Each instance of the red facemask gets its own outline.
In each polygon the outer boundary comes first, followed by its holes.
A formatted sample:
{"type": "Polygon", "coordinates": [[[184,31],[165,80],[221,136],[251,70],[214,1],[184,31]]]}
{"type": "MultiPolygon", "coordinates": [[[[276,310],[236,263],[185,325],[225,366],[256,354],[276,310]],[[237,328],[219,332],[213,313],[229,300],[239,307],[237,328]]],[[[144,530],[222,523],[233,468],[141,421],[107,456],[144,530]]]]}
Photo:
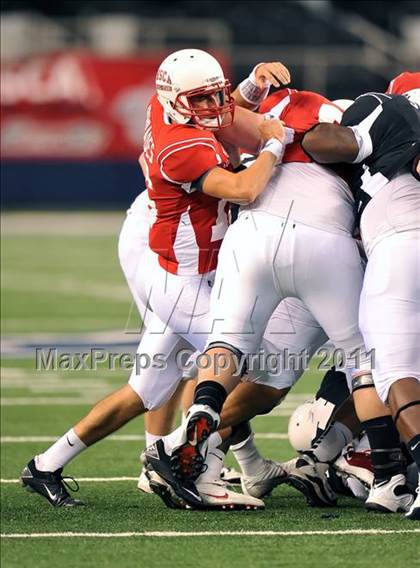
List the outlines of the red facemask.
{"type": "Polygon", "coordinates": [[[183,116],[190,118],[194,124],[202,128],[212,130],[216,130],[230,126],[233,122],[235,106],[235,102],[231,95],[231,86],[229,81],[225,79],[225,82],[214,85],[201,87],[196,89],[180,92],[177,96],[174,103],[174,108],[183,116]],[[210,96],[214,94],[215,104],[207,107],[195,107],[191,105],[190,98],[200,96],[210,96]],[[185,97],[188,103],[188,107],[181,98],[185,97]],[[209,124],[209,121],[214,122],[214,124],[209,124]]]}

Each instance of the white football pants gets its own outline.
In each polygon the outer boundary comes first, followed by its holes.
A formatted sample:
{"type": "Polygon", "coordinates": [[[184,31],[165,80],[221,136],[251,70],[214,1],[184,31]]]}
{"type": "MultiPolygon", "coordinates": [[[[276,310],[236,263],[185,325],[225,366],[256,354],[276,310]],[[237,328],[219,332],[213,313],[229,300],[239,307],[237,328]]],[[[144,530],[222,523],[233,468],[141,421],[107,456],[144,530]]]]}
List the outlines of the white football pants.
{"type": "Polygon", "coordinates": [[[179,353],[187,352],[192,353],[190,346],[168,326],[164,326],[159,318],[148,306],[145,284],[145,256],[148,249],[148,237],[149,225],[142,216],[134,211],[129,211],[120,233],[118,248],[120,263],[141,317],[145,325],[140,343],[137,350],[135,364],[129,379],[129,384],[139,396],[148,410],[157,409],[167,402],[172,396],[182,378],[191,378],[196,375],[194,369],[187,364],[187,355],[178,361],[179,353]]]}
{"type": "Polygon", "coordinates": [[[360,306],[360,327],[367,349],[372,351],[374,358],[373,376],[376,388],[381,399],[387,402],[390,386],[397,380],[410,377],[417,378],[420,382],[420,230],[397,233],[387,237],[375,245],[368,259],[360,306]]]}
{"type": "Polygon", "coordinates": [[[365,351],[363,340],[358,327],[359,301],[363,278],[363,268],[356,243],[349,234],[334,234],[290,220],[286,220],[260,211],[242,213],[237,222],[228,229],[219,254],[219,263],[211,299],[212,332],[207,343],[223,341],[248,354],[254,353],[260,344],[269,319],[281,300],[289,296],[299,298],[309,310],[336,348],[341,350],[349,373],[356,368],[370,368],[370,360],[365,351]]]}

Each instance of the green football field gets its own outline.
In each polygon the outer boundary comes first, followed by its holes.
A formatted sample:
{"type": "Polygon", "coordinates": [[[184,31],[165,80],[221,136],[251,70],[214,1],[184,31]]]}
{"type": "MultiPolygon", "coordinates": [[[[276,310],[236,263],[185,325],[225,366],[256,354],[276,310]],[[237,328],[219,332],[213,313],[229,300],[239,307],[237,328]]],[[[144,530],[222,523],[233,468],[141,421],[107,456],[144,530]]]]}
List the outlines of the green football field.
{"type": "MultiPolygon", "coordinates": [[[[2,330],[3,334],[1,438],[1,566],[6,568],[95,567],[158,567],[162,566],[235,567],[357,567],[420,567],[420,527],[398,515],[367,514],[357,499],[341,498],[337,508],[326,510],[307,507],[301,494],[286,486],[278,487],[266,501],[266,511],[222,512],[175,511],[167,509],[157,497],[141,494],[136,488],[136,477],[139,472],[139,454],[143,447],[143,420],[135,420],[112,437],[91,448],[69,465],[66,472],[80,481],[80,496],[88,505],[82,508],[55,510],[42,499],[23,490],[18,483],[19,474],[25,463],[63,433],[88,410],[91,404],[127,380],[127,372],[122,370],[36,370],[35,349],[37,345],[59,346],[63,352],[70,345],[94,345],[123,337],[131,343],[135,335],[123,332],[135,329],[138,322],[132,307],[129,293],[118,265],[116,246],[122,214],[31,213],[27,214],[6,214],[2,221],[2,330]]],[[[289,398],[270,415],[256,418],[253,424],[260,450],[266,456],[280,461],[294,456],[286,437],[288,418],[295,407],[313,394],[322,376],[314,367],[306,373],[289,398]]],[[[228,463],[234,466],[234,459],[229,455],[228,463]]]]}

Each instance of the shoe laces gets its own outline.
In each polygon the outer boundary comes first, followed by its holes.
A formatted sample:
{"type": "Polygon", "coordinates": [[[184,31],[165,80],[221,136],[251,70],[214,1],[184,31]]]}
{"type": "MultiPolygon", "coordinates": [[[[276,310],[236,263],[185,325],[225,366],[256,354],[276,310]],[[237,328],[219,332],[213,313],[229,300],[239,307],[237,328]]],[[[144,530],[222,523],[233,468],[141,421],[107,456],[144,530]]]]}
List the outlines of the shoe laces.
{"type": "Polygon", "coordinates": [[[192,469],[194,476],[198,476],[204,473],[208,470],[208,466],[204,461],[198,460],[192,464],[192,469]]]}
{"type": "Polygon", "coordinates": [[[62,476],[62,468],[61,470],[57,470],[57,472],[55,472],[57,477],[57,481],[61,482],[69,491],[74,492],[78,492],[80,488],[80,487],[76,479],[75,479],[71,476],[62,476]],[[70,485],[69,481],[71,481],[74,485],[70,485]]]}

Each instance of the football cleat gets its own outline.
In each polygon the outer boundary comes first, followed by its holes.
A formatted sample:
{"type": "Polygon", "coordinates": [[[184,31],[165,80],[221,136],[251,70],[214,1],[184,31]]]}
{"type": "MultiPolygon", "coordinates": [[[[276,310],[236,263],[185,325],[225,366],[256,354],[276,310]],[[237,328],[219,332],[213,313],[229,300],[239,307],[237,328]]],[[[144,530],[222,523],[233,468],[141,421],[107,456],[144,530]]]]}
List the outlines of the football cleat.
{"type": "Polygon", "coordinates": [[[190,409],[187,414],[183,431],[180,440],[173,448],[171,459],[171,465],[174,476],[180,481],[190,480],[195,481],[201,474],[205,467],[204,461],[206,457],[207,447],[207,441],[209,437],[217,428],[220,421],[219,415],[206,405],[195,404],[190,409]]]}
{"type": "Polygon", "coordinates": [[[144,493],[148,494],[152,494],[154,492],[153,491],[150,487],[149,480],[146,474],[146,470],[145,467],[143,467],[140,474],[137,485],[137,488],[144,493]]]}
{"type": "Polygon", "coordinates": [[[326,474],[329,468],[329,464],[314,461],[312,457],[307,454],[302,454],[296,461],[295,466],[290,469],[286,482],[305,495],[307,502],[310,506],[327,507],[331,507],[337,505],[337,495],[332,489],[330,485],[326,474]]]}
{"type": "Polygon", "coordinates": [[[402,473],[393,476],[388,480],[376,482],[372,485],[369,495],[364,505],[368,511],[373,511],[385,513],[408,512],[414,501],[414,496],[412,492],[407,486],[405,477],[402,473]]]}
{"type": "Polygon", "coordinates": [[[145,474],[147,479],[150,492],[159,496],[168,508],[175,509],[183,509],[192,508],[186,502],[186,501],[179,497],[168,483],[152,469],[146,469],[145,474]]]}
{"type": "Polygon", "coordinates": [[[227,511],[234,510],[257,510],[264,509],[265,505],[263,501],[252,496],[236,492],[227,488],[227,484],[220,479],[215,480],[198,482],[197,487],[204,504],[210,509],[215,510],[223,510],[227,511]]]}
{"type": "Polygon", "coordinates": [[[285,471],[287,475],[295,468],[297,460],[300,458],[296,457],[285,462],[281,462],[281,465],[284,471],[285,471]]]}
{"type": "Polygon", "coordinates": [[[169,506],[165,498],[167,494],[163,497],[161,487],[155,487],[159,482],[163,482],[170,487],[171,491],[182,501],[196,508],[202,507],[202,500],[193,482],[188,480],[180,482],[175,476],[172,470],[171,463],[171,457],[166,453],[163,440],[159,439],[153,444],[144,450],[142,455],[145,462],[148,477],[151,489],[162,498],[167,506],[169,506]],[[158,479],[151,474],[152,470],[158,475],[160,479],[158,479]]]}
{"type": "Polygon", "coordinates": [[[267,495],[278,485],[285,482],[289,476],[281,464],[271,460],[265,459],[263,468],[261,470],[256,476],[248,476],[242,475],[241,486],[244,494],[257,498],[261,498],[267,495]]]}
{"type": "Polygon", "coordinates": [[[221,471],[221,479],[227,483],[229,485],[241,485],[241,482],[242,474],[231,467],[223,467],[221,471]]]}
{"type": "Polygon", "coordinates": [[[417,495],[414,501],[409,510],[405,515],[406,518],[412,520],[420,520],[420,475],[419,473],[418,484],[418,485],[415,491],[417,495]]]}
{"type": "Polygon", "coordinates": [[[350,448],[340,456],[332,465],[332,467],[342,479],[345,486],[349,488],[352,494],[358,498],[365,500],[374,481],[373,467],[370,456],[370,451],[357,452],[350,448]]]}
{"type": "Polygon", "coordinates": [[[37,469],[34,458],[24,467],[20,478],[22,485],[28,490],[37,493],[47,499],[50,504],[55,507],[68,507],[85,505],[82,501],[72,498],[68,492],[67,488],[73,491],[79,491],[79,484],[72,477],[62,477],[62,468],[53,472],[41,471],[37,469]],[[75,487],[71,488],[66,482],[65,479],[70,479],[75,483],[75,487]]]}
{"type": "MultiPolygon", "coordinates": [[[[353,489],[350,486],[348,482],[350,477],[345,474],[339,472],[330,466],[327,473],[328,481],[331,488],[338,496],[343,495],[343,496],[354,497],[353,489]]],[[[368,491],[362,485],[363,491],[363,502],[367,499],[368,491]]],[[[353,478],[352,477],[352,481],[356,481],[358,485],[362,484],[353,478]]]]}

